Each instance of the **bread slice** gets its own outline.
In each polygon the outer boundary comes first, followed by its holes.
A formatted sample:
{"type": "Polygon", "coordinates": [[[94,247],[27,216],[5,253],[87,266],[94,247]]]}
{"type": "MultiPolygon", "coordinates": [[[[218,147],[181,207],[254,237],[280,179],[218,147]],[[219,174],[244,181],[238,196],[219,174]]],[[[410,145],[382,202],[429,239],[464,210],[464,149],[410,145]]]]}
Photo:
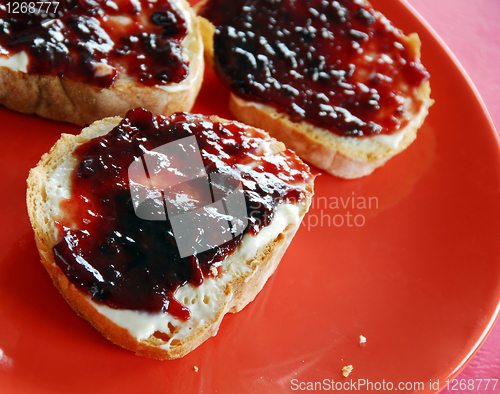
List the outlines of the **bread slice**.
{"type": "MultiPolygon", "coordinates": [[[[404,109],[400,115],[402,127],[392,133],[367,136],[352,136],[339,134],[334,130],[316,125],[306,118],[302,120],[293,119],[285,112],[266,99],[257,100],[233,87],[217,62],[214,53],[214,35],[217,27],[209,20],[202,17],[201,26],[205,49],[206,64],[215,68],[219,76],[231,89],[229,106],[236,119],[250,125],[264,129],[272,136],[285,143],[288,148],[293,150],[305,161],[333,175],[348,179],[361,177],[369,174],[393,157],[406,149],[416,138],[418,130],[423,123],[433,102],[430,96],[430,85],[428,79],[415,88],[408,86],[399,86],[399,97],[405,100],[401,105],[404,109]]],[[[416,33],[406,36],[392,26],[382,14],[373,10],[367,1],[345,1],[340,4],[354,3],[361,4],[390,30],[396,31],[402,45],[414,62],[420,64],[420,51],[421,43],[416,33]]],[[[396,61],[385,53],[370,53],[371,64],[396,61]]],[[[196,9],[199,15],[203,15],[204,8],[211,4],[222,6],[219,0],[205,0],[197,4],[196,9]]],[[[246,8],[260,7],[257,1],[244,3],[246,8]]],[[[276,7],[278,14],[282,3],[274,3],[270,7],[276,7]]],[[[274,38],[265,37],[264,41],[273,45],[274,38]]],[[[361,72],[360,80],[351,82],[361,82],[368,85],[361,72]]],[[[270,92],[263,89],[261,97],[269,96],[270,92]]],[[[369,68],[365,68],[365,75],[370,75],[369,68]]],[[[308,4],[319,4],[320,2],[308,1],[308,4]]],[[[361,52],[359,57],[367,55],[367,52],[361,52]]],[[[295,72],[292,66],[287,72],[295,72]]],[[[260,30],[255,31],[258,38],[260,30]]],[[[340,34],[336,30],[333,35],[340,34]]],[[[254,53],[255,58],[259,56],[254,53]]]]}
{"type": "Polygon", "coordinates": [[[164,311],[152,313],[143,311],[116,309],[92,299],[90,295],[71,282],[56,262],[53,247],[61,236],[62,226],[70,226],[63,203],[72,195],[71,175],[78,165],[74,152],[79,146],[112,130],[123,120],[119,117],[109,118],[94,123],[75,136],[64,134],[48,153],[43,156],[37,166],[31,170],[27,182],[27,206],[41,260],[56,287],[75,311],[88,321],[110,341],[139,355],[159,359],[172,359],[184,356],[216,333],[225,314],[238,312],[254,299],[278,265],[309,207],[313,193],[313,177],[303,163],[280,143],[259,130],[215,117],[206,117],[199,115],[189,115],[191,120],[202,121],[210,124],[221,122],[224,127],[236,125],[260,144],[256,158],[263,157],[272,161],[276,158],[294,166],[299,163],[304,181],[293,183],[293,187],[301,191],[303,198],[278,204],[272,222],[254,235],[246,233],[233,253],[223,260],[220,266],[210,268],[211,275],[206,275],[201,285],[197,286],[187,283],[175,291],[175,298],[191,311],[191,319],[183,321],[164,311]]]}
{"type": "MultiPolygon", "coordinates": [[[[28,62],[37,60],[29,59],[25,52],[9,54],[0,47],[0,104],[19,112],[38,115],[55,120],[68,122],[83,126],[105,117],[122,116],[131,108],[142,107],[159,114],[168,115],[180,111],[190,111],[197,96],[202,83],[204,68],[203,49],[198,20],[186,0],[169,0],[182,14],[186,21],[188,33],[182,42],[182,55],[189,64],[188,76],[182,82],[148,86],[127,74],[128,64],[115,65],[120,74],[111,86],[104,88],[76,81],[63,76],[36,74],[28,74],[27,69],[28,62]]],[[[169,59],[162,60],[168,64],[169,59]]]]}

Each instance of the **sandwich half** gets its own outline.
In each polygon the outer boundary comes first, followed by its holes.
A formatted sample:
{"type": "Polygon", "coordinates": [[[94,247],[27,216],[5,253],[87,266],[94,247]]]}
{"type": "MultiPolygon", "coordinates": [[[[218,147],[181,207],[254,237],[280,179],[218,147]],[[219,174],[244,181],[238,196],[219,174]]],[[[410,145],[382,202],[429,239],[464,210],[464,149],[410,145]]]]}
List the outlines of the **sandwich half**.
{"type": "Polygon", "coordinates": [[[331,174],[345,178],[357,178],[368,174],[408,147],[415,139],[433,101],[430,97],[429,75],[420,61],[420,41],[416,33],[406,36],[365,0],[341,0],[335,1],[307,0],[301,1],[237,0],[230,2],[222,0],[204,0],[197,5],[197,12],[202,18],[202,31],[207,61],[230,90],[230,107],[237,120],[263,129],[284,143],[306,161],[331,174]]]}
{"type": "Polygon", "coordinates": [[[14,2],[3,2],[0,6],[0,104],[17,111],[81,125],[87,125],[104,117],[123,116],[130,108],[143,107],[158,114],[169,115],[175,112],[191,110],[202,83],[204,70],[203,49],[198,20],[188,3],[184,0],[171,0],[155,1],[149,0],[131,1],[84,0],[57,2],[31,2],[27,12],[15,11],[16,6],[28,7],[28,3],[14,2]]]}
{"type": "Polygon", "coordinates": [[[298,228],[311,203],[314,177],[307,166],[293,152],[261,130],[215,117],[178,113],[169,117],[155,116],[143,109],[134,109],[123,118],[115,117],[96,122],[76,136],[63,134],[61,138],[30,172],[27,182],[27,206],[41,260],[53,282],[72,308],[111,341],[140,355],[160,359],[171,359],[184,356],[216,333],[225,313],[239,311],[254,299],[276,268],[298,228]]]}

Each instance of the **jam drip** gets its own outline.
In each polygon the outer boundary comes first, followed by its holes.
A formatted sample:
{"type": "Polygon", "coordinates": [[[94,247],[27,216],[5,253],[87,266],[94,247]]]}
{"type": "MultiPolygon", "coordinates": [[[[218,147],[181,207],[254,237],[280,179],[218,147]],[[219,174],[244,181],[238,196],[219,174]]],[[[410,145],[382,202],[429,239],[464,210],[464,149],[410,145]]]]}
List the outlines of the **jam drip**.
{"type": "Polygon", "coordinates": [[[186,22],[180,10],[168,1],[128,0],[119,1],[99,0],[72,0],[55,2],[49,7],[36,3],[25,12],[13,13],[18,1],[7,0],[0,4],[0,55],[12,56],[22,51],[26,52],[29,60],[27,70],[31,74],[53,75],[104,88],[110,87],[121,73],[125,73],[143,84],[151,86],[159,84],[178,83],[185,79],[188,73],[188,64],[183,60],[181,43],[187,34],[186,22]]]}
{"type": "Polygon", "coordinates": [[[414,52],[407,49],[401,32],[390,25],[387,20],[366,3],[354,0],[325,1],[321,0],[236,0],[229,2],[222,0],[210,0],[200,13],[215,25],[214,52],[217,73],[234,93],[248,100],[264,103],[288,114],[293,121],[306,121],[344,136],[367,136],[393,133],[407,124],[404,105],[406,99],[413,100],[412,104],[417,112],[421,104],[416,98],[416,90],[429,76],[414,52]]]}
{"type": "Polygon", "coordinates": [[[142,109],[129,111],[125,119],[107,135],[92,140],[78,147],[75,153],[79,163],[72,175],[71,198],[61,203],[66,215],[59,223],[60,239],[54,247],[55,261],[72,283],[90,295],[94,301],[119,309],[140,310],[150,312],[166,311],[181,319],[189,319],[189,310],[174,299],[174,291],[184,284],[200,285],[205,277],[214,275],[224,259],[238,246],[244,233],[255,234],[272,220],[276,207],[283,202],[299,202],[305,197],[303,184],[312,178],[308,168],[289,151],[273,154],[263,154],[260,148],[264,136],[255,130],[252,135],[239,126],[213,123],[204,117],[180,113],[169,118],[157,117],[142,109]],[[242,181],[247,206],[248,226],[243,233],[219,247],[185,258],[180,257],[170,222],[166,220],[157,221],[140,219],[135,213],[128,180],[128,168],[135,158],[161,145],[192,135],[196,137],[207,174],[217,173],[230,174],[242,181]]]}

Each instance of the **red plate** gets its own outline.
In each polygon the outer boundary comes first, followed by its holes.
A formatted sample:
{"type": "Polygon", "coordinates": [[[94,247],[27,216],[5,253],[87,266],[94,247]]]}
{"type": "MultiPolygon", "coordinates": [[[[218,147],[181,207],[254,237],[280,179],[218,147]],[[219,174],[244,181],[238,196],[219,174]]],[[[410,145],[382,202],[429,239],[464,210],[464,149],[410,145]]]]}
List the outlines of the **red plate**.
{"type": "MultiPolygon", "coordinates": [[[[423,43],[423,62],[431,73],[432,96],[436,102],[414,145],[367,178],[347,182],[324,174],[317,178],[315,203],[277,271],[256,300],[240,313],[225,317],[218,335],[181,360],[163,362],[141,358],[110,343],[70,309],[51,283],[38,258],[25,207],[25,180],[29,170],[64,132],[77,133],[79,128],[1,109],[0,162],[3,216],[0,228],[0,391],[13,393],[160,392],[212,392],[225,393],[286,392],[314,387],[372,390],[387,388],[433,392],[449,378],[454,377],[480,346],[498,316],[500,295],[500,149],[494,126],[474,88],[426,25],[401,3],[390,0],[373,0],[374,5],[406,32],[418,31],[423,43]],[[340,372],[345,365],[353,365],[353,372],[345,379],[340,372]],[[359,342],[360,334],[368,339],[364,347],[359,342]]],[[[228,93],[210,71],[194,111],[232,118],[226,106],[228,93]]]]}

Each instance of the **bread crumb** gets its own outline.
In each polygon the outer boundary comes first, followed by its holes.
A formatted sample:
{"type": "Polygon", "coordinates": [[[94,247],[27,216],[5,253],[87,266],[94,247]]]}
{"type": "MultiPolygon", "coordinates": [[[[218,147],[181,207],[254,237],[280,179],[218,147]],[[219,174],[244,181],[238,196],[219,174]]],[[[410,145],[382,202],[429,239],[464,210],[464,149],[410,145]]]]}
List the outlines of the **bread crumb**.
{"type": "Polygon", "coordinates": [[[194,366],[194,371],[197,372],[198,372],[198,367],[196,366],[194,366]]]}
{"type": "Polygon", "coordinates": [[[218,271],[216,267],[212,266],[211,265],[210,270],[211,272],[214,277],[217,277],[218,275],[218,271]]]}
{"type": "Polygon", "coordinates": [[[366,337],[365,337],[362,335],[360,335],[359,343],[361,344],[365,344],[366,342],[366,337]]]}
{"type": "Polygon", "coordinates": [[[352,371],[353,370],[353,366],[351,365],[347,365],[342,368],[342,375],[345,377],[347,377],[352,371]]]}

